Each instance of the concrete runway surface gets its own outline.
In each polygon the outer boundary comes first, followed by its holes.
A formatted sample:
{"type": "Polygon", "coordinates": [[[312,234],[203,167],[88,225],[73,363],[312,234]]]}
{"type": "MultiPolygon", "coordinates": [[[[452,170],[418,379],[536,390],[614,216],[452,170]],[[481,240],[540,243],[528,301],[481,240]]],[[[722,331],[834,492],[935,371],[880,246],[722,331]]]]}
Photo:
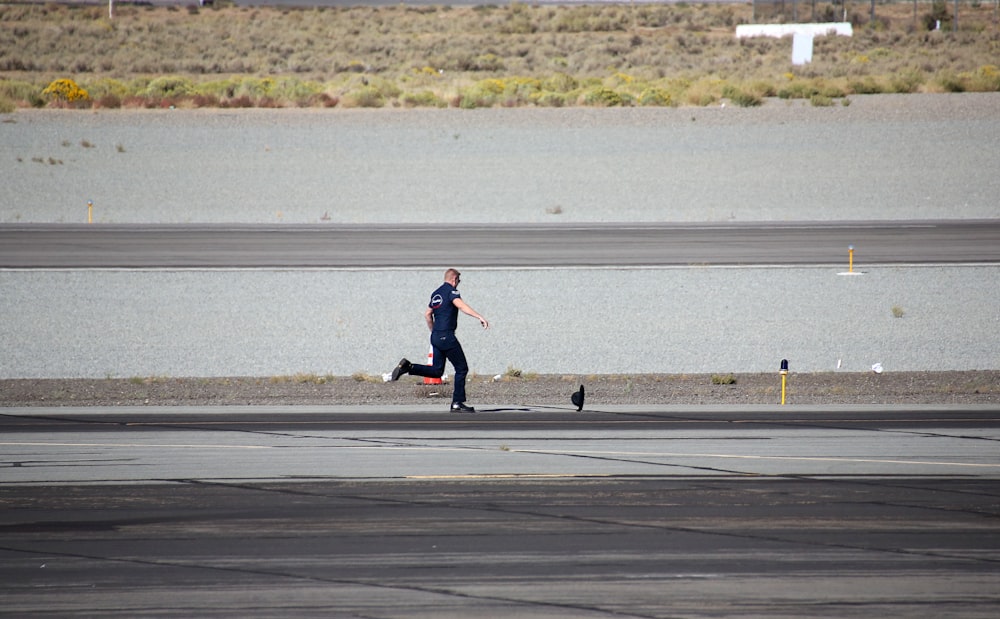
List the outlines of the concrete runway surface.
{"type": "Polygon", "coordinates": [[[578,413],[567,407],[491,406],[474,415],[453,415],[425,407],[367,408],[216,408],[6,409],[0,420],[0,599],[8,616],[335,617],[994,617],[1000,601],[1000,411],[994,409],[783,407],[623,407],[578,413]]]}

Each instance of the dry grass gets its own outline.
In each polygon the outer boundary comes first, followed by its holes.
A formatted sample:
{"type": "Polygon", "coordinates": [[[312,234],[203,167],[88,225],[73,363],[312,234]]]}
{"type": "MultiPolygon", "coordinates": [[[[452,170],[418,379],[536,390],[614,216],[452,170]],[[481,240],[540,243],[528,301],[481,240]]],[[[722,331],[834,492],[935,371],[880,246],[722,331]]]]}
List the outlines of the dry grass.
{"type": "Polygon", "coordinates": [[[870,25],[867,3],[848,16],[856,23],[855,36],[816,38],[813,64],[794,68],[790,62],[790,39],[735,40],[734,27],[753,18],[750,4],[608,4],[592,6],[531,6],[517,3],[483,7],[396,6],[357,8],[279,8],[118,6],[111,20],[104,5],[25,4],[0,6],[0,111],[16,106],[100,107],[415,107],[441,107],[607,105],[710,105],[725,98],[739,105],[758,105],[763,97],[836,99],[856,93],[1000,90],[1000,73],[994,64],[1000,55],[1000,41],[992,3],[962,4],[959,31],[928,32],[921,22],[932,6],[923,3],[915,21],[912,3],[878,4],[876,22],[870,25]],[[41,92],[59,78],[73,80],[90,97],[68,101],[41,92]]]}

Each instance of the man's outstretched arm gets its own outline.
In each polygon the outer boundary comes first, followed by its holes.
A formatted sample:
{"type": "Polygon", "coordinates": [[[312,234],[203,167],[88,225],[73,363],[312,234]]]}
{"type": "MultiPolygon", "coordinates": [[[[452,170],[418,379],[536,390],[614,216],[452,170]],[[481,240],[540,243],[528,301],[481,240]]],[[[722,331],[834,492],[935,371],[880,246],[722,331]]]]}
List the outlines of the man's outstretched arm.
{"type": "Polygon", "coordinates": [[[461,299],[460,298],[453,301],[455,306],[464,313],[477,319],[485,330],[489,328],[489,323],[486,318],[482,316],[461,299]]]}

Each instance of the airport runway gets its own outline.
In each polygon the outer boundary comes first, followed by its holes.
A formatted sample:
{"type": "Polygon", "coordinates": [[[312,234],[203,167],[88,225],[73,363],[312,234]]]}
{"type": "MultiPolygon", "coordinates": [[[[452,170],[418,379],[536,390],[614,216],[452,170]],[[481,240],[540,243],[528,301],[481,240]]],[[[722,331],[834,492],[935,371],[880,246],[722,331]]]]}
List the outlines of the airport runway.
{"type": "Polygon", "coordinates": [[[9,616],[336,617],[994,617],[1000,596],[1000,410],[938,407],[889,408],[771,407],[620,407],[597,411],[513,405],[489,407],[477,415],[454,415],[427,408],[217,408],[7,409],[0,418],[0,597],[9,616]]]}
{"type": "Polygon", "coordinates": [[[466,267],[741,265],[790,265],[843,264],[852,245],[867,264],[1000,263],[1000,220],[804,223],[680,224],[641,223],[544,225],[318,225],[75,225],[37,224],[0,226],[0,268],[161,268],[204,267],[361,268],[436,267],[451,263],[457,254],[466,267]]]}

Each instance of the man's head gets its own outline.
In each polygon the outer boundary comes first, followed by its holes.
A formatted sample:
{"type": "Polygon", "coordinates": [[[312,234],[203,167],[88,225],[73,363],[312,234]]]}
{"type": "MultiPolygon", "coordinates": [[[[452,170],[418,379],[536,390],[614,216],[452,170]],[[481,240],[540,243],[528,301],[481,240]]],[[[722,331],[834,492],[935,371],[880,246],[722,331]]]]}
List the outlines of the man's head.
{"type": "Polygon", "coordinates": [[[449,268],[445,273],[444,277],[444,281],[456,287],[460,281],[460,272],[453,268],[449,268]]]}

